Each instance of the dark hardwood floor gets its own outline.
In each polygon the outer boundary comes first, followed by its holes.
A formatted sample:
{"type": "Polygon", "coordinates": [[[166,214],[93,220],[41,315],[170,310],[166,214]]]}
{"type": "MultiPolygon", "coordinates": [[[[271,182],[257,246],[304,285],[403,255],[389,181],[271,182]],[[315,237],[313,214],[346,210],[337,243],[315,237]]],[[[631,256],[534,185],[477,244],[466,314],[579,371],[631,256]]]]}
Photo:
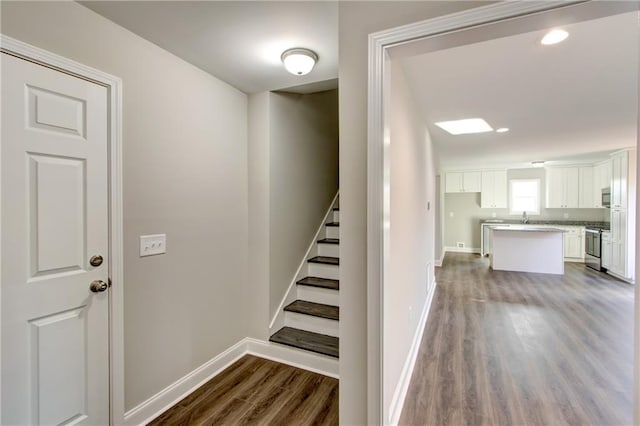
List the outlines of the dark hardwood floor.
{"type": "Polygon", "coordinates": [[[338,425],[338,380],[286,365],[253,356],[246,355],[153,421],[150,425],[338,425]]]}
{"type": "Polygon", "coordinates": [[[633,318],[633,286],[591,270],[580,264],[566,263],[564,276],[496,271],[488,269],[488,261],[476,255],[448,253],[442,268],[437,268],[437,286],[400,422],[404,425],[622,425],[632,424],[633,318]]]}

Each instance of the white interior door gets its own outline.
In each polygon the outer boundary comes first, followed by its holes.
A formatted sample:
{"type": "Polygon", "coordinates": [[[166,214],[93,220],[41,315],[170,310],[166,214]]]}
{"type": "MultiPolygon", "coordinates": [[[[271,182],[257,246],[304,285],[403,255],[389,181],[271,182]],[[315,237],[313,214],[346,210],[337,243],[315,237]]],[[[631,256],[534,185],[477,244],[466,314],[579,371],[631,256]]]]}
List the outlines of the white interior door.
{"type": "Polygon", "coordinates": [[[40,424],[82,424],[105,425],[109,423],[109,290],[104,288],[108,280],[108,263],[107,89],[102,86],[2,53],[2,138],[1,142],[2,222],[1,255],[2,425],[40,424]],[[100,254],[104,260],[101,265],[93,267],[89,259],[100,254]]]}

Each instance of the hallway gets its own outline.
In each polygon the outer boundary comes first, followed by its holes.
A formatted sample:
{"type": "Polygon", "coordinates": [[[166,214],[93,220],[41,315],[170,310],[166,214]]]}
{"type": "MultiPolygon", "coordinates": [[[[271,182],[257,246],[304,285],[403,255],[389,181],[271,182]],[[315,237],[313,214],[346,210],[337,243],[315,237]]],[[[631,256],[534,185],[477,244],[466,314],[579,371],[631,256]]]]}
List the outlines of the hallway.
{"type": "Polygon", "coordinates": [[[582,424],[619,425],[632,423],[633,319],[634,287],[606,275],[595,272],[578,263],[567,263],[564,276],[494,271],[488,268],[488,260],[472,254],[447,253],[443,266],[437,269],[437,286],[400,422],[404,425],[427,424],[516,424],[539,425],[582,424]]]}

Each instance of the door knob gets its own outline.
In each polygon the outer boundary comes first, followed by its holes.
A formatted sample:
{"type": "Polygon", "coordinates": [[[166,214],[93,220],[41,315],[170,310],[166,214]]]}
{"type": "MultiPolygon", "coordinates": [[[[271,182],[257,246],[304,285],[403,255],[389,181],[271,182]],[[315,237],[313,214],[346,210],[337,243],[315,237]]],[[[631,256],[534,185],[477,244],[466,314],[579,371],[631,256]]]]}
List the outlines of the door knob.
{"type": "Polygon", "coordinates": [[[103,262],[103,257],[100,255],[95,255],[90,258],[90,264],[95,267],[100,266],[103,262]]]}
{"type": "Polygon", "coordinates": [[[95,293],[107,291],[108,285],[106,282],[100,280],[96,280],[92,282],[90,286],[90,290],[95,293]]]}

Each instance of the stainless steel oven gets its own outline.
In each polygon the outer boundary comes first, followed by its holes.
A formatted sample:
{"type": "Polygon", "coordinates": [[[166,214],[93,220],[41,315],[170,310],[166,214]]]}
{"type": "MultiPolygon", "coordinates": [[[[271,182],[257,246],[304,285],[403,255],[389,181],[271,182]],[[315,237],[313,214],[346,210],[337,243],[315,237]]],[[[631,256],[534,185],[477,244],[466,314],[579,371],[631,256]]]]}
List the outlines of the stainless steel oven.
{"type": "Polygon", "coordinates": [[[601,271],[601,229],[597,228],[591,228],[587,227],[585,230],[585,264],[589,267],[598,271],[601,271]]]}

